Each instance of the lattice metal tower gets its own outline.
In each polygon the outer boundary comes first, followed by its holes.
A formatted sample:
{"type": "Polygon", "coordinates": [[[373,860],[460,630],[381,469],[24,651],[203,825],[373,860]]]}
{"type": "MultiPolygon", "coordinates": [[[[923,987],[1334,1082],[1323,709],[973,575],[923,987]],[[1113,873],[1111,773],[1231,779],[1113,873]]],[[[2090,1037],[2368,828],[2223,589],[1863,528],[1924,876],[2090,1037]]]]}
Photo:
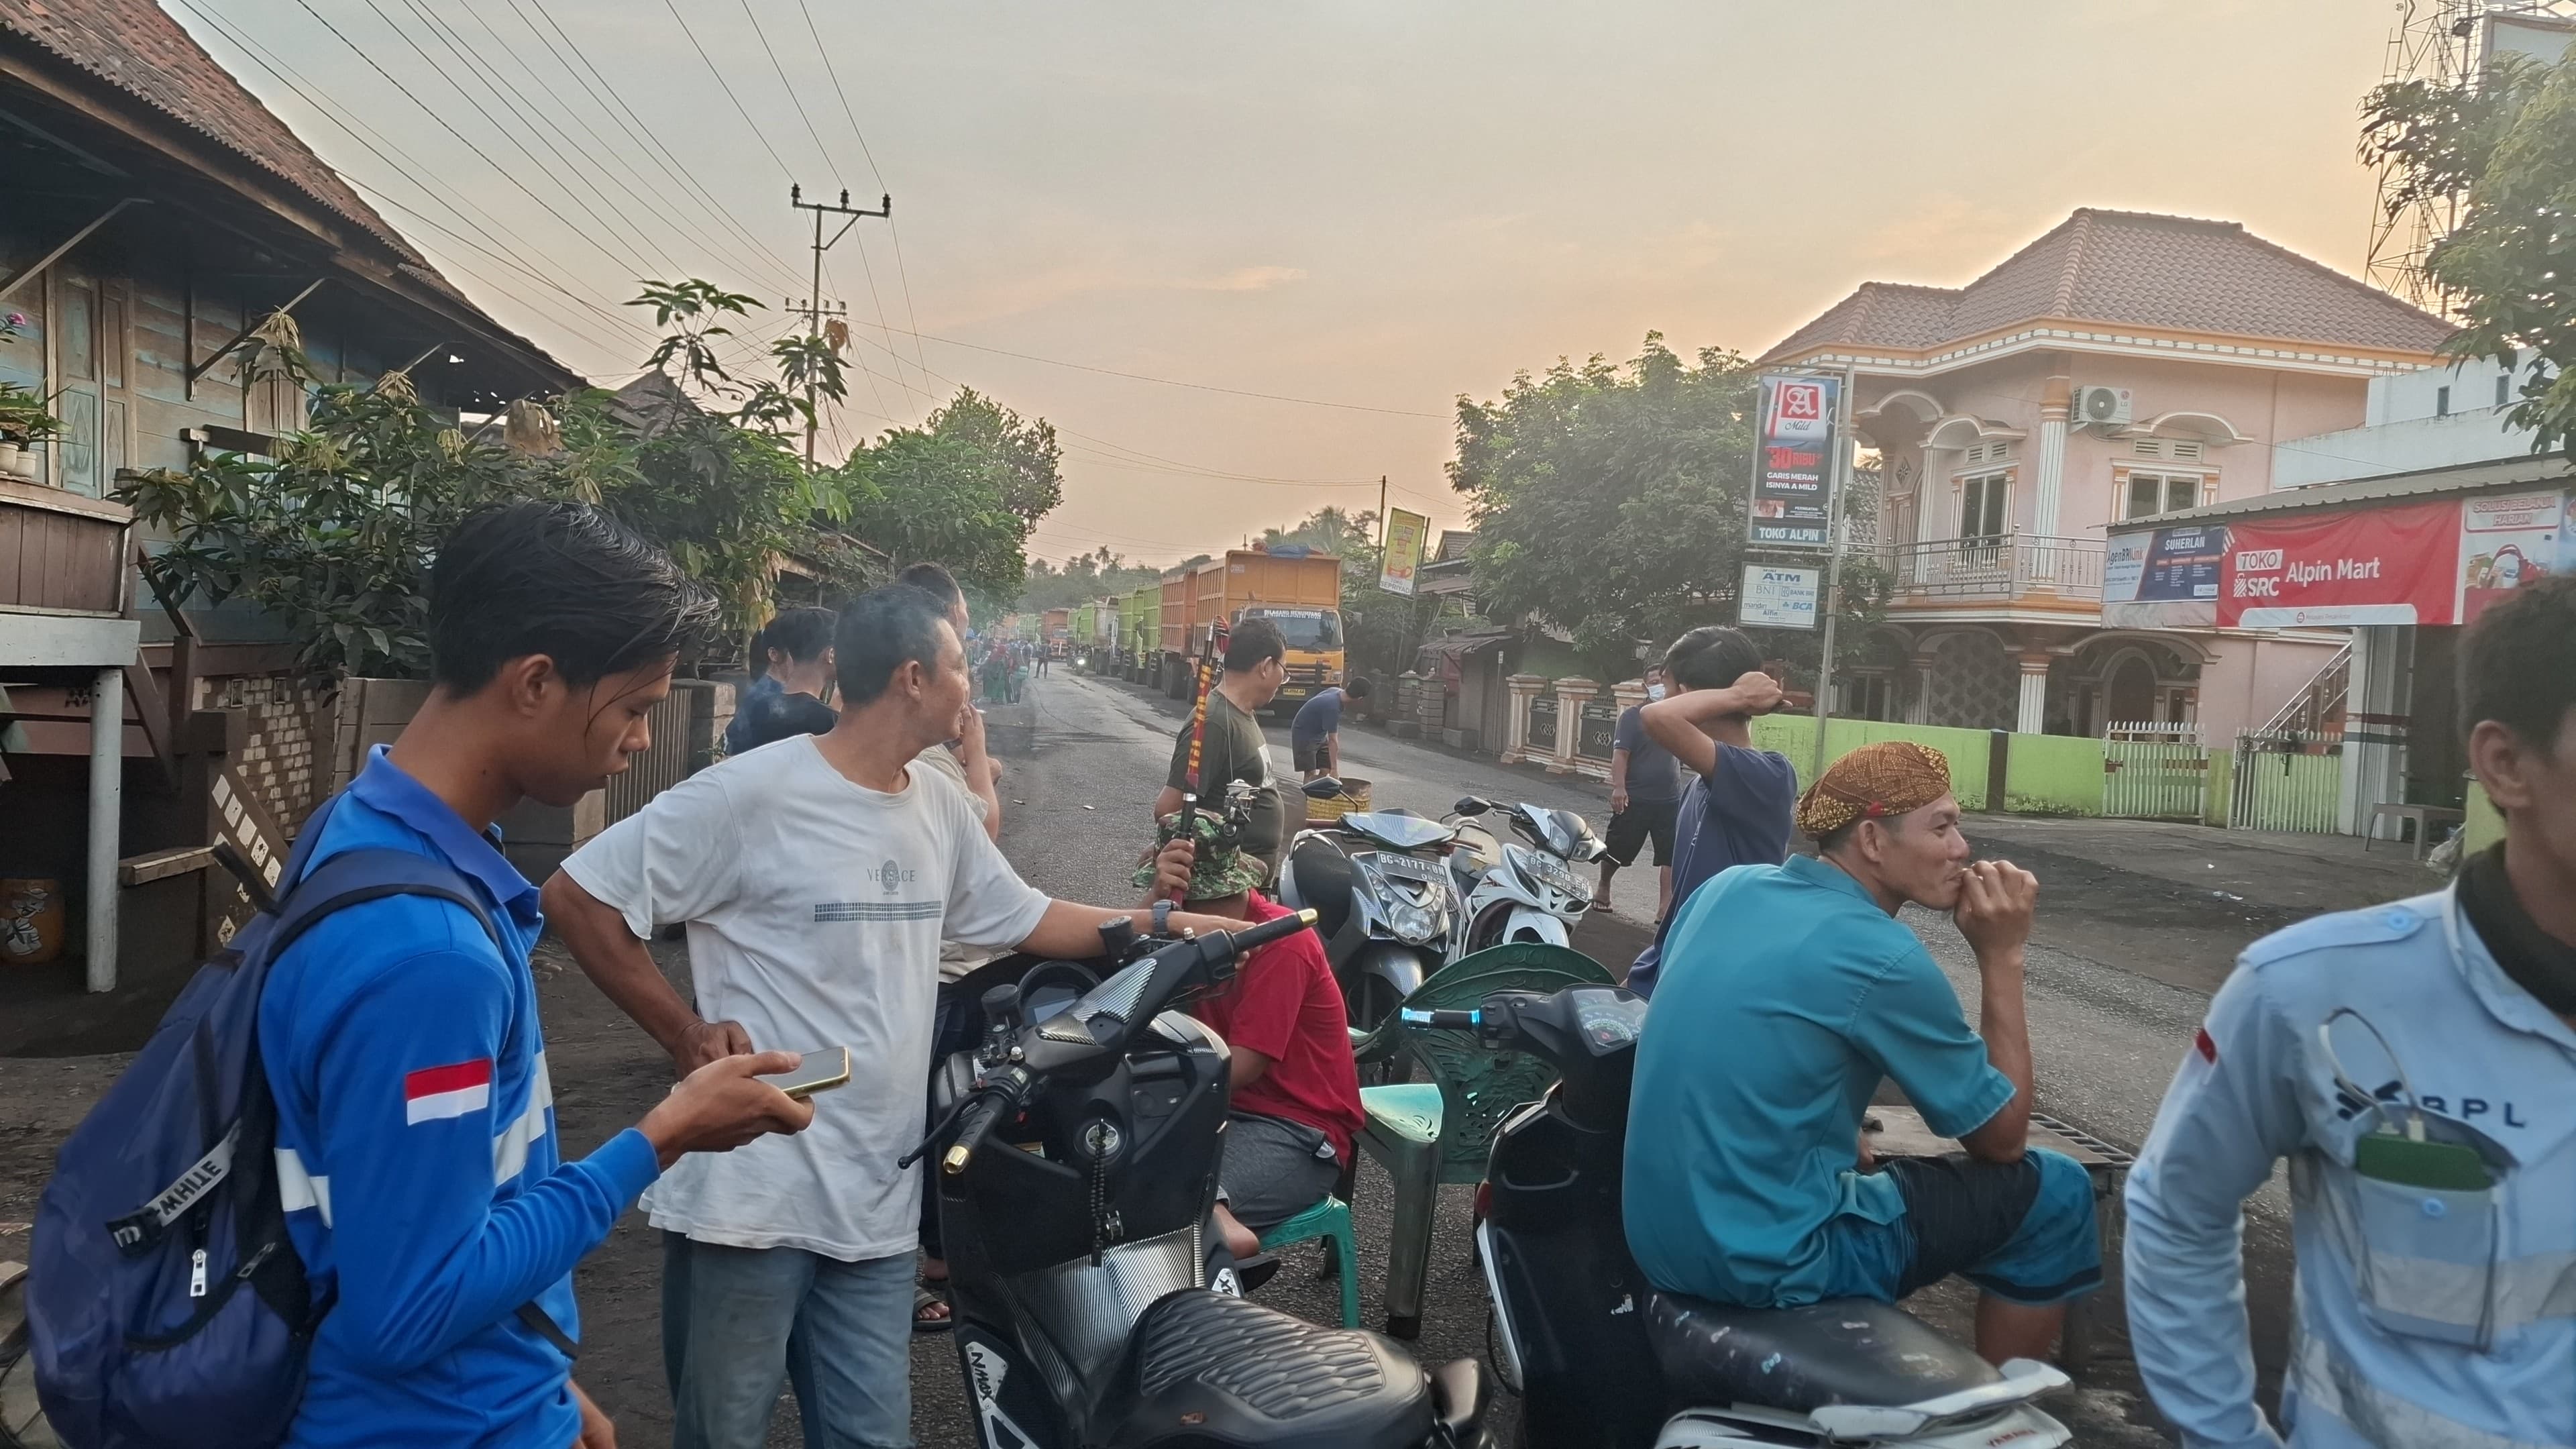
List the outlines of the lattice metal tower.
{"type": "MultiPolygon", "coordinates": [[[[2563,30],[2576,36],[2576,0],[2396,0],[2397,19],[2388,41],[2385,81],[2418,80],[2446,87],[2475,82],[2500,44],[2526,50],[2533,35],[2563,30]]],[[[2382,165],[2372,209],[2367,274],[2370,281],[2421,305],[2441,311],[2441,300],[2422,271],[2426,253],[2457,222],[2462,195],[2421,199],[2392,213],[2387,202],[2398,185],[2395,165],[2382,165]]]]}

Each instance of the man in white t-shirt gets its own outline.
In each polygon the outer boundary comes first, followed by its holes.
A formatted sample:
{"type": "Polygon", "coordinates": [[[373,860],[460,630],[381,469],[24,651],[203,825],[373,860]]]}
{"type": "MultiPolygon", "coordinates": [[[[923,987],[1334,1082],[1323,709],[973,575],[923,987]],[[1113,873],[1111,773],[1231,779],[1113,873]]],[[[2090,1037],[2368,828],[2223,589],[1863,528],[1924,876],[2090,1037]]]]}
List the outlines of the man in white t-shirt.
{"type": "MultiPolygon", "coordinates": [[[[544,908],[584,972],[685,1068],[756,1047],[849,1048],[851,1083],[820,1098],[808,1132],[736,1151],[716,1172],[681,1163],[644,1199],[651,1223],[665,1231],[664,1352],[676,1404],[676,1449],[752,1449],[762,1443],[782,1378],[793,1381],[808,1443],[881,1449],[909,1446],[909,1352],[921,1176],[895,1164],[922,1134],[941,939],[1076,958],[1097,953],[1101,922],[1122,916],[1149,930],[1149,913],[1054,902],[1018,879],[953,782],[912,762],[952,733],[969,694],[964,652],[939,600],[900,584],[865,595],[841,613],[835,650],[843,712],[831,733],[783,740],[693,775],[574,854],[545,888],[544,908]],[[669,922],[686,922],[696,1009],[662,977],[643,944],[669,922]]],[[[1226,920],[1174,917],[1176,925],[1224,930],[1226,920]]]]}

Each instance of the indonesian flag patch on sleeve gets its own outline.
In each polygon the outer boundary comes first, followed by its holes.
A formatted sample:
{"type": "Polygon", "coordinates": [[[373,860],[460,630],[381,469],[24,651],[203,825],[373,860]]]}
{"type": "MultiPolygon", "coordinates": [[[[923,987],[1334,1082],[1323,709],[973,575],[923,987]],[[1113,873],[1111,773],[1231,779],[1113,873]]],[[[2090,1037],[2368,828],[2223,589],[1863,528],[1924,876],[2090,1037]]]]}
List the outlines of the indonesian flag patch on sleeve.
{"type": "Polygon", "coordinates": [[[492,1072],[492,1059],[484,1058],[409,1072],[404,1079],[406,1125],[454,1118],[489,1107],[492,1072]]]}

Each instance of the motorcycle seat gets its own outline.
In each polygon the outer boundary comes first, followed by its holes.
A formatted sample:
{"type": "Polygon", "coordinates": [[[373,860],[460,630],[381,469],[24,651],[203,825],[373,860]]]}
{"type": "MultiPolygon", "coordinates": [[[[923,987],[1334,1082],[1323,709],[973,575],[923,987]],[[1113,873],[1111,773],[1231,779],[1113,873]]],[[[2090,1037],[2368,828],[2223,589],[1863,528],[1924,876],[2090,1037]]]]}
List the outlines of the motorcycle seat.
{"type": "Polygon", "coordinates": [[[1171,1292],[1147,1308],[1129,1336],[1126,1355],[1093,1420],[1114,1430],[1102,1441],[1126,1449],[1197,1449],[1257,1445],[1264,1449],[1412,1449],[1430,1437],[1435,1408],[1429,1376],[1387,1339],[1362,1331],[1325,1328],[1240,1298],[1193,1288],[1171,1292]]]}
{"type": "Polygon", "coordinates": [[[1864,1299],[1843,1299],[1790,1308],[1747,1308],[1658,1291],[1648,1295],[1647,1334],[1673,1403],[1719,1406],[1749,1404],[1801,1414],[1830,1405],[1904,1407],[2000,1381],[2001,1375],[1969,1349],[1895,1306],[1864,1299]]]}
{"type": "Polygon", "coordinates": [[[1346,853],[1328,842],[1310,839],[1297,844],[1291,851],[1288,878],[1293,884],[1293,899],[1282,899],[1289,908],[1312,908],[1319,914],[1315,929],[1321,939],[1329,943],[1339,935],[1351,913],[1355,868],[1346,853]]]}

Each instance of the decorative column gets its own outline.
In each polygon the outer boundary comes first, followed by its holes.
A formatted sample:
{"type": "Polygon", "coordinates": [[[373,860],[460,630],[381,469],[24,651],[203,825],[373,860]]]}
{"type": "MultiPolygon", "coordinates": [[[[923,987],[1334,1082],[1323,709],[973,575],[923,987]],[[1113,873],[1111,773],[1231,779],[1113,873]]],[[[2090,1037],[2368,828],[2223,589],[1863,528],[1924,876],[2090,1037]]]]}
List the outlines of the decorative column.
{"type": "Polygon", "coordinates": [[[2019,691],[2016,732],[2026,734],[2044,733],[2048,671],[2055,656],[2045,651],[2028,651],[2019,655],[2019,691]]]}
{"type": "Polygon", "coordinates": [[[1555,691],[1559,704],[1555,759],[1547,765],[1550,774],[1570,774],[1577,770],[1577,749],[1582,709],[1600,690],[1599,682],[1581,677],[1556,680],[1555,691]]]}
{"type": "Polygon", "coordinates": [[[1919,654],[1912,657],[1908,671],[1915,684],[1906,711],[1906,722],[1918,725],[1930,725],[1930,710],[1932,695],[1932,682],[1937,660],[1929,654],[1919,654]]]}
{"type": "Polygon", "coordinates": [[[2040,540],[2054,540],[2059,534],[2068,421],[2071,415],[2072,379],[2062,374],[2047,379],[2043,390],[2040,425],[2033,471],[2034,507],[2031,532],[2040,540]]]}
{"type": "Polygon", "coordinates": [[[1546,680],[1539,676],[1517,672],[1504,680],[1508,695],[1508,706],[1504,747],[1500,753],[1500,761],[1505,764],[1521,763],[1528,758],[1527,747],[1529,712],[1532,701],[1545,689],[1546,680]]]}
{"type": "Polygon", "coordinates": [[[1395,708],[1389,723],[1389,732],[1400,738],[1414,738],[1420,733],[1416,712],[1423,678],[1415,671],[1407,670],[1397,678],[1395,708]]]}
{"type": "Polygon", "coordinates": [[[1645,704],[1648,699],[1647,689],[1642,679],[1630,679],[1614,685],[1612,690],[1614,701],[1623,714],[1627,709],[1645,704]]]}

